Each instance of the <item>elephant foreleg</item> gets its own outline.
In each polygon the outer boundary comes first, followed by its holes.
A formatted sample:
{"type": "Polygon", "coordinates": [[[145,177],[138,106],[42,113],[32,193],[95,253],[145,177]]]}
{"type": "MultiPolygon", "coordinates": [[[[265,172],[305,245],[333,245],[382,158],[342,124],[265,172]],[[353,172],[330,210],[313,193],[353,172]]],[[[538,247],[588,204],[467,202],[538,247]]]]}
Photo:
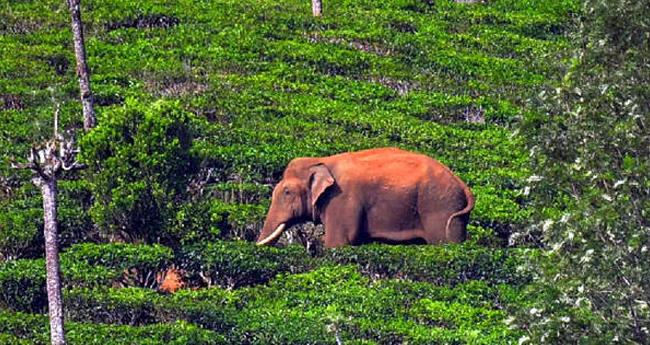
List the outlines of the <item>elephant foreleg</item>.
{"type": "Polygon", "coordinates": [[[322,220],[325,230],[324,241],[324,245],[329,248],[358,243],[362,229],[363,219],[363,212],[360,205],[337,203],[333,201],[326,207],[325,216],[322,220]]]}

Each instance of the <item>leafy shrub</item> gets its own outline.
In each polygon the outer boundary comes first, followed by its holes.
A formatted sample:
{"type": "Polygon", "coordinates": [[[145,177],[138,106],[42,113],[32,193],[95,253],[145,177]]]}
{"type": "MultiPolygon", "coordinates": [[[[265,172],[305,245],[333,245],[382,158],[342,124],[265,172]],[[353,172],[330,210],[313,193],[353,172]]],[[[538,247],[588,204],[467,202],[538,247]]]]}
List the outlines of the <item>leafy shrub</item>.
{"type": "MultiPolygon", "coordinates": [[[[86,288],[104,286],[115,284],[130,286],[142,286],[153,287],[157,286],[156,274],[165,270],[172,263],[173,255],[171,249],[158,245],[149,246],[145,245],[119,244],[96,244],[87,243],[74,245],[61,254],[61,267],[64,288],[86,288]]],[[[0,267],[0,304],[14,310],[36,312],[42,312],[47,306],[45,286],[45,264],[44,259],[23,259],[5,262],[0,267]]]]}
{"type": "MultiPolygon", "coordinates": [[[[12,199],[5,201],[0,201],[0,207],[4,208],[0,215],[0,260],[7,260],[42,256],[44,251],[43,232],[43,220],[42,201],[39,190],[30,183],[22,186],[18,189],[12,199]]],[[[73,244],[87,240],[93,237],[93,226],[87,211],[91,198],[87,183],[82,180],[63,180],[59,182],[59,196],[57,208],[57,214],[60,248],[65,248],[73,244]]]]}
{"type": "Polygon", "coordinates": [[[179,258],[181,267],[188,272],[189,279],[199,285],[219,285],[230,289],[246,285],[263,283],[280,272],[298,272],[303,271],[311,266],[311,259],[301,247],[293,246],[285,248],[265,247],[259,247],[250,242],[224,241],[219,241],[212,243],[202,243],[188,246],[183,248],[179,258]]]}
{"type": "Polygon", "coordinates": [[[161,295],[148,289],[138,288],[117,289],[113,288],[83,289],[74,289],[66,292],[66,302],[69,307],[68,313],[74,320],[95,320],[103,323],[101,314],[106,316],[105,320],[114,320],[110,323],[128,324],[167,323],[183,320],[210,329],[220,331],[231,331],[234,326],[234,315],[238,312],[237,307],[243,304],[236,293],[215,287],[196,290],[183,289],[171,295],[161,295]]]}
{"type": "Polygon", "coordinates": [[[132,287],[128,288],[111,288],[99,287],[97,288],[75,288],[65,290],[64,298],[66,318],[74,321],[131,325],[143,325],[157,323],[171,323],[179,320],[183,320],[210,329],[220,331],[230,331],[234,324],[233,316],[237,313],[236,305],[239,300],[234,293],[216,287],[197,290],[190,290],[184,289],[169,295],[160,294],[150,289],[132,287]]]}
{"type": "MultiPolygon", "coordinates": [[[[47,306],[45,260],[41,259],[21,259],[3,263],[0,267],[0,305],[11,310],[34,312],[43,312],[47,306]]],[[[61,263],[62,278],[64,287],[83,287],[107,285],[119,276],[118,272],[104,267],[73,262],[62,258],[61,263]]]]}
{"type": "Polygon", "coordinates": [[[181,246],[204,241],[215,241],[222,237],[222,230],[228,227],[227,223],[223,219],[222,214],[218,212],[214,212],[214,203],[209,200],[197,200],[195,201],[189,201],[180,205],[176,211],[173,221],[171,220],[167,232],[179,241],[181,246]]]}
{"type": "Polygon", "coordinates": [[[232,292],[216,287],[194,290],[190,290],[184,289],[161,300],[156,306],[156,316],[160,322],[170,322],[180,319],[202,327],[224,333],[232,332],[236,326],[234,315],[238,313],[242,304],[238,295],[232,292]]]}
{"type": "Polygon", "coordinates": [[[135,240],[145,240],[149,242],[175,240],[166,231],[168,224],[173,218],[178,200],[183,198],[189,180],[197,168],[197,157],[192,151],[192,142],[198,131],[198,122],[177,103],[159,101],[150,106],[129,99],[124,106],[116,108],[100,117],[99,126],[85,136],[81,142],[81,149],[92,174],[92,189],[95,200],[91,212],[95,221],[109,235],[135,240]]]}
{"type": "Polygon", "coordinates": [[[263,223],[268,207],[264,205],[254,204],[230,204],[219,201],[213,201],[210,208],[211,221],[219,225],[223,232],[222,237],[240,240],[254,240],[257,236],[260,229],[263,223]]]}
{"type": "Polygon", "coordinates": [[[468,226],[469,242],[480,246],[484,246],[488,247],[499,248],[504,247],[506,243],[504,239],[493,229],[475,225],[469,224],[468,226]]]}
{"type": "Polygon", "coordinates": [[[66,290],[64,295],[65,315],[66,319],[71,319],[85,322],[130,325],[132,326],[153,323],[154,319],[154,306],[158,298],[158,294],[154,290],[134,288],[128,288],[105,290],[94,290],[86,288],[79,288],[66,290]]]}
{"type": "Polygon", "coordinates": [[[152,245],[141,245],[121,243],[101,244],[96,244],[86,243],[73,246],[63,254],[64,258],[68,259],[72,262],[105,267],[122,272],[121,276],[114,283],[124,286],[134,286],[156,288],[160,282],[160,276],[172,264],[173,256],[173,251],[169,248],[158,244],[152,245]]]}
{"type": "Polygon", "coordinates": [[[0,266],[0,300],[3,307],[15,310],[32,311],[41,311],[45,309],[47,305],[47,301],[45,287],[45,261],[41,259],[39,260],[18,260],[6,262],[0,266]]]}
{"type": "Polygon", "coordinates": [[[431,282],[440,285],[454,284],[465,281],[478,279],[498,283],[520,284],[528,281],[528,277],[517,273],[517,257],[510,254],[507,250],[479,247],[470,243],[462,245],[419,246],[389,246],[374,244],[357,247],[345,247],[333,249],[326,254],[326,260],[340,264],[357,264],[364,273],[376,279],[391,277],[431,282]]]}
{"type": "MultiPolygon", "coordinates": [[[[110,343],[119,345],[138,344],[227,344],[223,336],[215,332],[203,329],[185,322],[180,321],[174,323],[149,325],[141,327],[133,327],[121,325],[110,325],[66,322],[66,341],[71,344],[105,344],[110,338],[110,343]]],[[[50,344],[47,315],[39,315],[19,313],[11,313],[4,311],[0,311],[0,334],[5,333],[11,334],[17,338],[25,340],[32,344],[50,344]]]]}
{"type": "Polygon", "coordinates": [[[323,266],[313,271],[295,275],[282,274],[265,286],[261,285],[236,291],[242,301],[246,301],[240,313],[236,315],[237,325],[231,334],[232,342],[273,343],[313,343],[324,344],[335,343],[337,337],[344,342],[372,342],[384,344],[402,343],[461,342],[488,344],[506,344],[518,338],[518,332],[509,330],[502,322],[507,315],[500,308],[500,303],[507,303],[507,296],[501,297],[502,288],[492,287],[489,283],[477,281],[460,284],[453,288],[436,286],[430,283],[391,279],[374,281],[364,276],[353,266],[323,266]],[[435,300],[437,309],[427,307],[435,300]],[[473,322],[480,326],[480,331],[472,326],[473,322]]]}
{"type": "MultiPolygon", "coordinates": [[[[25,200],[15,200],[10,203],[2,202],[2,207],[8,211],[0,212],[0,261],[16,259],[33,253],[42,248],[41,243],[43,243],[42,238],[42,206],[30,205],[25,205],[25,200]]],[[[35,197],[33,201],[39,201],[35,197]]]]}
{"type": "Polygon", "coordinates": [[[33,343],[28,340],[19,338],[11,334],[8,334],[0,333],[0,344],[5,345],[30,345],[33,343]]]}
{"type": "Polygon", "coordinates": [[[146,271],[156,271],[161,270],[169,266],[173,259],[173,251],[169,248],[158,244],[150,245],[145,245],[122,243],[112,243],[104,244],[85,243],[72,246],[61,255],[66,259],[72,262],[85,263],[92,266],[97,266],[97,265],[120,270],[130,268],[137,268],[146,271]]]}

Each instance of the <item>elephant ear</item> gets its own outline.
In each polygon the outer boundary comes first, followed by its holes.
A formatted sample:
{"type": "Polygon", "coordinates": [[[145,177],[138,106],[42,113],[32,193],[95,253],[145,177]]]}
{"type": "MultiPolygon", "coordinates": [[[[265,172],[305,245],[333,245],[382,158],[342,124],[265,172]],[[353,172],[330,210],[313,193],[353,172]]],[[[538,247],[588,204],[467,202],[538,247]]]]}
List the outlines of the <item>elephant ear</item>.
{"type": "Polygon", "coordinates": [[[333,176],[328,168],[323,164],[318,164],[310,168],[310,199],[312,210],[313,215],[315,219],[316,213],[316,205],[318,200],[321,196],[329,187],[333,185],[335,181],[333,176]]]}

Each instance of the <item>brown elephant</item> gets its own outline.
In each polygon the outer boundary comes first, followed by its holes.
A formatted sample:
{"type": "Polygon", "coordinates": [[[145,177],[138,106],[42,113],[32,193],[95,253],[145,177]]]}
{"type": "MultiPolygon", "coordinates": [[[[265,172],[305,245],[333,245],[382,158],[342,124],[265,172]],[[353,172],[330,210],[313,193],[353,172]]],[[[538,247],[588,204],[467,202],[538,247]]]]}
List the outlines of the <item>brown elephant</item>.
{"type": "Polygon", "coordinates": [[[274,189],[270,209],[257,243],[263,245],[276,241],[285,229],[295,224],[311,220],[316,223],[322,222],[325,228],[324,243],[325,247],[335,247],[349,244],[356,245],[374,241],[390,243],[458,243],[466,239],[469,214],[474,205],[474,197],[468,187],[443,164],[427,156],[394,148],[379,148],[315,158],[297,158],[291,161],[284,172],[282,179],[274,189]]]}

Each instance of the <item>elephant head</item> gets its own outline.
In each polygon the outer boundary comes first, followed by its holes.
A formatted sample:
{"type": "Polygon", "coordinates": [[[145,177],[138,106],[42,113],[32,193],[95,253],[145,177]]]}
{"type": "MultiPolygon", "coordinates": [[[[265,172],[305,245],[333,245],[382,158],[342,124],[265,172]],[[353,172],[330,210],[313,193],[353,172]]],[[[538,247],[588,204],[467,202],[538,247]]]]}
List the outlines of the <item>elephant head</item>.
{"type": "Polygon", "coordinates": [[[292,161],[285,170],[282,179],[273,190],[271,204],[262,230],[257,241],[258,246],[275,242],[286,229],[295,224],[309,220],[318,221],[318,204],[324,196],[326,190],[335,184],[335,179],[328,167],[314,159],[306,158],[299,158],[292,161]]]}

